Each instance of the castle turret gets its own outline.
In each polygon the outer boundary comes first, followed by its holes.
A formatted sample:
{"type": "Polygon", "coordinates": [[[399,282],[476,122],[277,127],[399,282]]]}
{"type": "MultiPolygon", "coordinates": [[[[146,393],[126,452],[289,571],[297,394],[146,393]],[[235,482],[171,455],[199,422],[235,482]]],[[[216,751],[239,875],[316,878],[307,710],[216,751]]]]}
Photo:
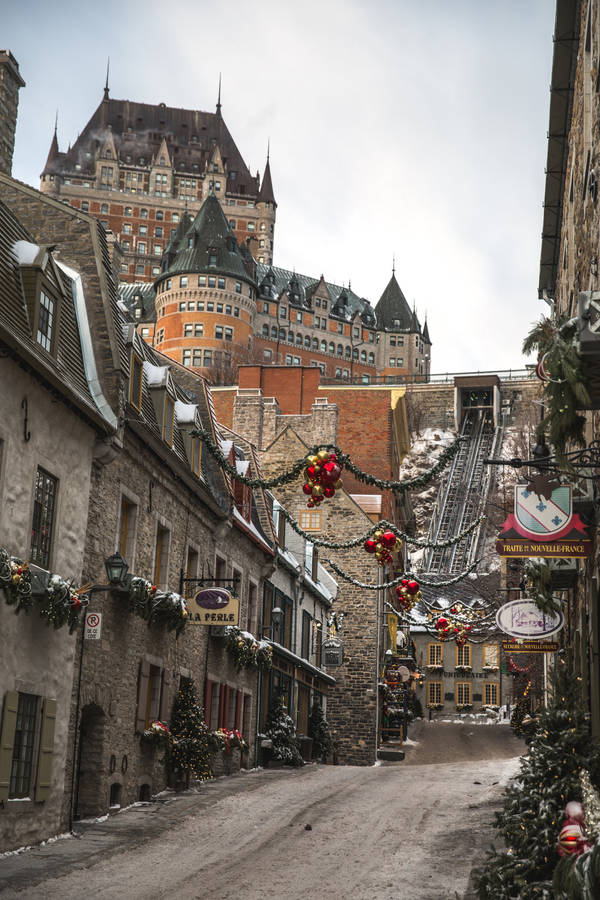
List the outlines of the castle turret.
{"type": "Polygon", "coordinates": [[[253,328],[256,309],[256,284],[248,269],[246,256],[231,230],[217,197],[212,193],[207,198],[193,221],[181,222],[163,257],[160,275],[155,282],[157,315],[155,347],[182,365],[191,367],[217,382],[223,377],[231,377],[232,371],[239,362],[244,361],[253,338],[253,328]]]}
{"type": "Polygon", "coordinates": [[[270,168],[269,152],[264,172],[256,203],[258,214],[258,243],[252,249],[257,261],[270,265],[273,261],[274,235],[277,202],[275,201],[270,168]]]}

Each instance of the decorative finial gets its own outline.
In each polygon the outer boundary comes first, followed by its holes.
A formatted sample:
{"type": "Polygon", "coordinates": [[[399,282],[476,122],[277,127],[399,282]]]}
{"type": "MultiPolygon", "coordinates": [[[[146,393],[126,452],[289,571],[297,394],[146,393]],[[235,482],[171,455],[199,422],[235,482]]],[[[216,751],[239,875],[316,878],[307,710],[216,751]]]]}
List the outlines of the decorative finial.
{"type": "Polygon", "coordinates": [[[220,116],[221,110],[221,73],[219,73],[218,92],[218,97],[216,107],[216,111],[220,116]]]}
{"type": "Polygon", "coordinates": [[[392,274],[395,275],[395,254],[393,254],[393,261],[392,270],[392,274]]]}
{"type": "Polygon", "coordinates": [[[55,126],[54,133],[55,137],[57,136],[57,132],[58,114],[58,109],[57,107],[55,118],[55,126]]]}
{"type": "Polygon", "coordinates": [[[103,99],[108,101],[109,97],[109,77],[110,57],[107,58],[107,63],[106,78],[104,90],[104,95],[103,99]]]}
{"type": "Polygon", "coordinates": [[[267,152],[267,164],[269,163],[270,157],[270,138],[268,139],[267,152]]]}

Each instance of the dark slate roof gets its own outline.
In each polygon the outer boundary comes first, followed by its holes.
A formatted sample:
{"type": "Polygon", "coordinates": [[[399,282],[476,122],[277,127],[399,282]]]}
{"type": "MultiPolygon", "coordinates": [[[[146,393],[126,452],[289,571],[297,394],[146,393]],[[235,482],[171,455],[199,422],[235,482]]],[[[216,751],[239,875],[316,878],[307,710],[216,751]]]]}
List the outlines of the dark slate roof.
{"type": "Polygon", "coordinates": [[[423,330],[423,339],[425,343],[431,344],[431,341],[429,333],[427,320],[426,318],[424,323],[423,330]]]}
{"type": "MultiPolygon", "coordinates": [[[[216,425],[212,403],[206,396],[206,382],[197,375],[194,392],[180,384],[177,375],[179,367],[170,359],[151,348],[125,320],[121,311],[120,316],[121,327],[126,341],[132,345],[138,358],[151,366],[169,368],[169,389],[177,400],[187,404],[192,403],[196,405],[198,414],[203,427],[213,433],[213,437],[217,441],[216,425]]],[[[142,394],[141,411],[129,403],[127,409],[127,421],[138,432],[152,437],[154,447],[159,448],[165,458],[181,464],[188,475],[192,485],[195,478],[189,469],[190,462],[187,456],[182,429],[175,424],[173,446],[169,447],[164,441],[151,394],[152,390],[148,384],[148,372],[144,365],[142,381],[142,394]]],[[[221,469],[209,453],[202,453],[199,481],[204,487],[223,513],[228,512],[230,505],[230,494],[228,485],[221,469]]]]}
{"type": "MultiPolygon", "coordinates": [[[[350,322],[358,312],[366,326],[374,328],[376,323],[375,312],[367,300],[358,296],[350,289],[329,282],[325,282],[334,306],[339,311],[332,313],[342,319],[350,322]],[[341,295],[344,303],[336,304],[341,295]]],[[[287,293],[289,283],[293,278],[297,281],[300,288],[301,306],[311,308],[311,299],[318,285],[319,279],[265,264],[257,263],[257,280],[260,285],[267,274],[272,271],[274,279],[274,293],[276,297],[285,292],[287,293]]]]}
{"type": "Polygon", "coordinates": [[[119,285],[119,297],[121,302],[127,310],[127,313],[131,320],[137,322],[156,322],[155,297],[155,291],[153,283],[141,282],[128,283],[122,282],[119,285]],[[139,300],[141,300],[142,310],[142,315],[138,317],[134,313],[139,300]]]}
{"type": "Polygon", "coordinates": [[[86,377],[80,332],[72,289],[72,281],[55,263],[50,246],[39,245],[7,206],[0,200],[0,342],[51,388],[77,407],[89,421],[109,434],[115,430],[106,420],[95,403],[86,377]],[[52,354],[45,351],[36,340],[32,330],[24,284],[33,285],[32,270],[40,266],[60,301],[60,314],[55,321],[56,331],[56,349],[52,354]],[[20,264],[15,245],[19,242],[26,242],[31,253],[30,259],[34,266],[20,264]]]}
{"type": "Polygon", "coordinates": [[[163,257],[161,265],[162,272],[157,282],[172,274],[194,272],[224,274],[241,278],[253,284],[254,280],[248,269],[253,260],[244,253],[244,248],[240,246],[230,228],[220,203],[214,194],[209,194],[197,214],[194,220],[176,242],[176,236],[163,257]],[[209,266],[209,256],[215,250],[217,254],[217,266],[209,266]]]}
{"type": "Polygon", "coordinates": [[[52,173],[90,175],[94,172],[95,157],[107,138],[112,133],[119,160],[123,165],[128,156],[133,166],[149,166],[156,155],[164,137],[176,173],[203,175],[215,146],[219,146],[228,175],[227,192],[256,196],[258,192],[258,179],[251,175],[220,113],[213,113],[169,107],[164,104],[148,104],[105,98],[101,102],[73,145],[66,153],[56,153],[43,174],[52,173]]]}
{"type": "Polygon", "coordinates": [[[375,308],[378,327],[382,330],[403,331],[412,332],[416,331],[420,332],[420,327],[416,316],[410,308],[394,274],[391,278],[375,308]],[[398,325],[393,324],[397,321],[398,325]]]}
{"type": "Polygon", "coordinates": [[[263,177],[257,199],[257,202],[270,202],[275,206],[277,205],[275,200],[270,169],[269,159],[267,157],[267,160],[263,177]]]}

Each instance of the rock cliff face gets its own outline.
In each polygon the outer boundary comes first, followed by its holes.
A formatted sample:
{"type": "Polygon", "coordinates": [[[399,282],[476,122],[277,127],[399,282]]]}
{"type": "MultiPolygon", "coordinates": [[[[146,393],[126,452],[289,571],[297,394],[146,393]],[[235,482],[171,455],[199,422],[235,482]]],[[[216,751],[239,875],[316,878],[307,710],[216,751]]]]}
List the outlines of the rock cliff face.
{"type": "MultiPolygon", "coordinates": [[[[415,478],[427,472],[438,460],[443,451],[455,440],[457,435],[455,431],[432,428],[426,428],[420,436],[413,443],[409,453],[405,458],[400,468],[399,476],[400,480],[415,478]]],[[[444,476],[444,472],[437,478],[421,491],[412,493],[411,498],[413,504],[416,524],[417,536],[421,537],[426,535],[437,498],[439,486],[444,476]]]]}

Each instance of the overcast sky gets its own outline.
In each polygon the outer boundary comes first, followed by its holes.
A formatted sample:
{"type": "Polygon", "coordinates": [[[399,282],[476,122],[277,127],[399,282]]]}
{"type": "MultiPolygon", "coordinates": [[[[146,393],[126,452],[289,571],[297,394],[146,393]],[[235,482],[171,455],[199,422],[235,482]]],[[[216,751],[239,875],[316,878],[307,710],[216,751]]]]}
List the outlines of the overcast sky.
{"type": "Polygon", "coordinates": [[[50,144],[57,109],[60,150],[76,139],[102,97],[107,57],[110,61],[110,93],[113,98],[213,111],[221,71],[223,116],[250,170],[263,172],[269,139],[274,192],[278,203],[274,264],[347,285],[375,304],[389,280],[395,254],[397,278],[411,306],[414,300],[421,322],[427,312],[434,373],[522,367],[521,342],[531,323],[546,311],[537,294],[554,17],[554,0],[264,0],[222,0],[218,4],[201,0],[133,0],[96,4],[55,0],[23,0],[2,11],[3,45],[14,53],[27,86],[21,90],[13,175],[37,187],[50,144]]]}

